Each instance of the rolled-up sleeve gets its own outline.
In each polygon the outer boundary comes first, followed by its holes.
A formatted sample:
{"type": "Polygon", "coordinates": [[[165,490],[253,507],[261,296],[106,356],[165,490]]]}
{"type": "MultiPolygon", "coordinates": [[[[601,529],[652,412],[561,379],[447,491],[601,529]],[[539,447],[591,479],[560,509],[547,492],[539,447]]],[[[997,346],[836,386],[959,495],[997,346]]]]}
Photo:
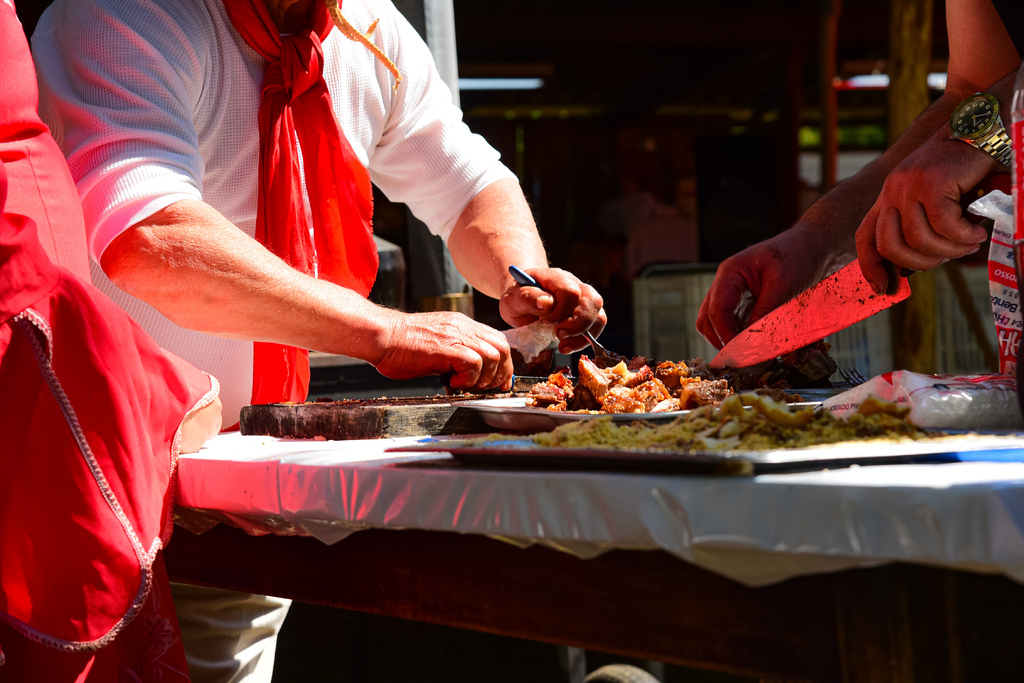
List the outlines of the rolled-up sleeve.
{"type": "Polygon", "coordinates": [[[64,152],[81,198],[91,255],[98,260],[111,241],[127,228],[180,199],[202,199],[203,160],[192,115],[201,91],[207,62],[188,38],[196,35],[198,18],[176,3],[80,1],[55,3],[43,16],[31,41],[40,83],[40,111],[64,152]]]}

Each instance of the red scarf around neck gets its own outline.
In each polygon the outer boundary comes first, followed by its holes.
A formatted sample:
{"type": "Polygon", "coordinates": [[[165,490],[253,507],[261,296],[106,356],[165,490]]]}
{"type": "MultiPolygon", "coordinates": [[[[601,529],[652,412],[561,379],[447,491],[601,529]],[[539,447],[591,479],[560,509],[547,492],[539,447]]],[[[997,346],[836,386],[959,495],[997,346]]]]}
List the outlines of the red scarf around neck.
{"type": "MultiPolygon", "coordinates": [[[[245,42],[268,61],[258,115],[260,138],[259,184],[256,239],[294,268],[367,295],[373,285],[379,262],[372,234],[372,192],[369,176],[339,127],[323,75],[324,59],[322,44],[334,26],[327,9],[319,0],[312,6],[311,28],[282,36],[263,0],[223,0],[228,17],[245,42]],[[312,240],[301,185],[304,170],[313,226],[312,240]],[[300,163],[298,144],[303,151],[300,163]]],[[[307,351],[275,344],[256,342],[252,402],[305,401],[309,377],[307,351]]]]}

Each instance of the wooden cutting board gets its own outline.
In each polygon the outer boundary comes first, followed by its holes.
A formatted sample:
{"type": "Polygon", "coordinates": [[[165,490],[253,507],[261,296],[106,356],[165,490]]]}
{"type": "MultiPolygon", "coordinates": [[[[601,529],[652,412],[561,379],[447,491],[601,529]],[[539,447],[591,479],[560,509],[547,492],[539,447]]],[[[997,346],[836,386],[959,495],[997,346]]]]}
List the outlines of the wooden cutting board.
{"type": "Polygon", "coordinates": [[[468,400],[481,400],[479,395],[413,397],[293,404],[285,403],[243,406],[240,418],[240,430],[243,435],[262,435],[287,438],[323,438],[329,440],[365,439],[423,435],[488,433],[494,430],[485,423],[476,410],[458,405],[468,400]]]}

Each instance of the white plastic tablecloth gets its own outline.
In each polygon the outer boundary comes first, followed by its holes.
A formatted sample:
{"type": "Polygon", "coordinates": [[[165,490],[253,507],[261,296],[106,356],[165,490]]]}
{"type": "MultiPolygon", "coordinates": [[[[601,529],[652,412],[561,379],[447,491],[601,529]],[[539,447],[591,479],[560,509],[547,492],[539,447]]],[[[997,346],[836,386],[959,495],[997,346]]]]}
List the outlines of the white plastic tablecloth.
{"type": "Polygon", "coordinates": [[[365,528],[414,529],[481,534],[523,545],[537,543],[587,558],[611,549],[659,549],[750,586],[764,585],[799,575],[900,561],[1006,575],[1024,584],[1024,462],[976,462],[858,467],[810,473],[763,475],[750,478],[583,472],[512,471],[461,467],[447,454],[385,454],[391,445],[416,443],[416,438],[324,442],[223,434],[196,453],[179,460],[178,504],[232,520],[251,533],[271,532],[309,535],[331,544],[365,528]]]}

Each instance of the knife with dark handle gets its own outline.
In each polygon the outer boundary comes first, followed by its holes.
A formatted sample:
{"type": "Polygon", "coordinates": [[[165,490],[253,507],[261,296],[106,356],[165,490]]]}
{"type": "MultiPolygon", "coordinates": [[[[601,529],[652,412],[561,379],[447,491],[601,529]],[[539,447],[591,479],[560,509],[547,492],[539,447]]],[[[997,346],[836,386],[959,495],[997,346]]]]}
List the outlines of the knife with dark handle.
{"type": "Polygon", "coordinates": [[[889,268],[888,292],[876,295],[870,285],[864,278],[858,262],[854,261],[753,323],[725,345],[710,362],[710,367],[715,370],[747,367],[770,360],[818,341],[886,309],[910,296],[911,292],[907,276],[911,271],[889,268]]]}
{"type": "Polygon", "coordinates": [[[449,395],[460,392],[465,393],[481,394],[494,393],[528,393],[532,388],[538,384],[548,381],[548,377],[513,375],[511,388],[507,391],[497,387],[484,390],[454,389],[450,385],[454,372],[448,371],[438,377],[447,394],[449,395]]]}

